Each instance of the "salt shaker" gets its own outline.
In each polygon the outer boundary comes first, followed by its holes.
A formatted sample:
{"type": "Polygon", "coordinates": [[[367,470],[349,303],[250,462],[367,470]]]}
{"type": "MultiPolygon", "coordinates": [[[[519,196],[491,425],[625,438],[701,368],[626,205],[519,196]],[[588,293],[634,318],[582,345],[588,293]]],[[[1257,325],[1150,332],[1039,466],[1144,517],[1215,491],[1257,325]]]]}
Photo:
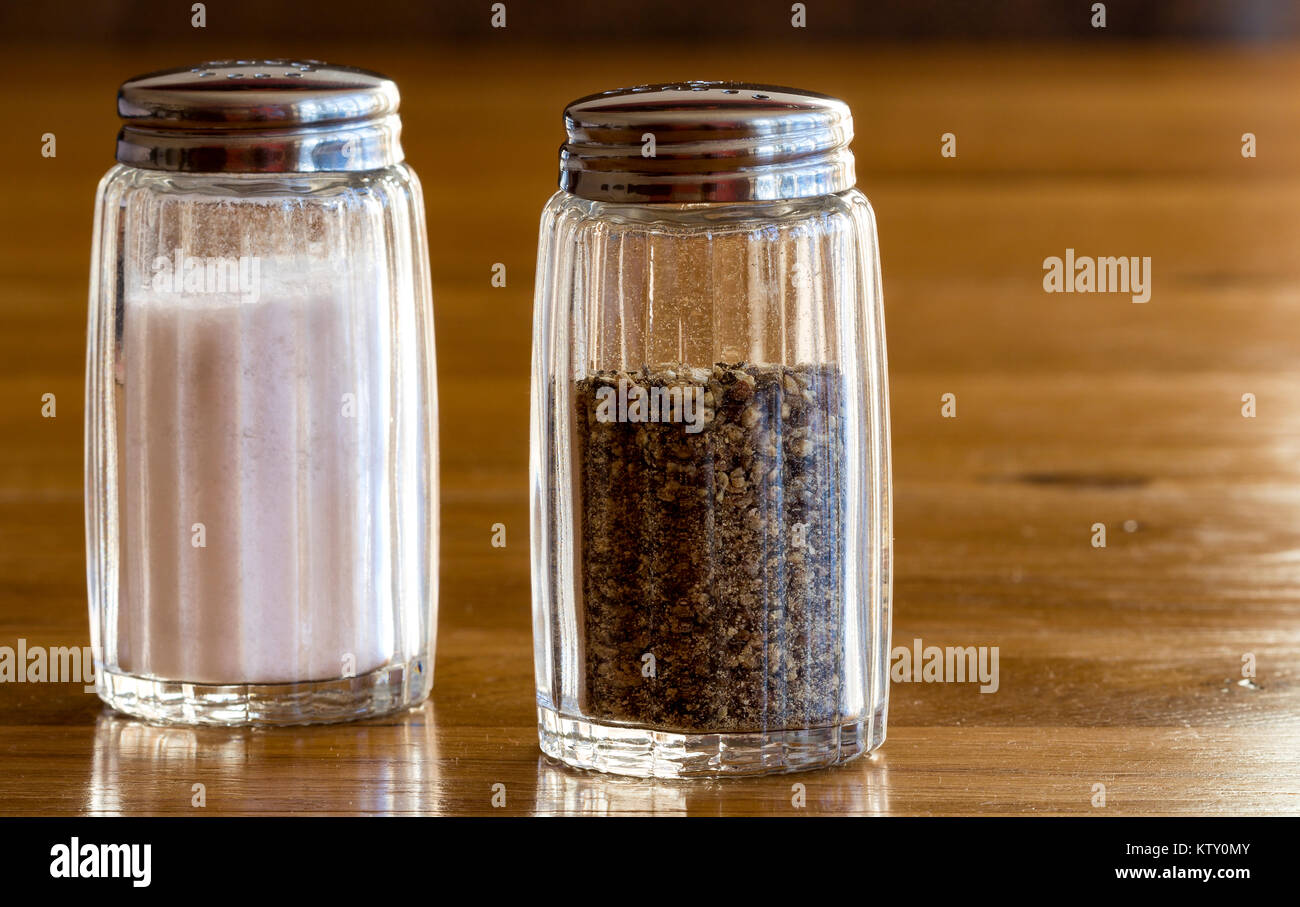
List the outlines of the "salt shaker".
{"type": "Polygon", "coordinates": [[[879,746],[885,738],[890,626],[891,492],[887,376],[876,229],[872,208],[855,186],[851,113],[843,102],[811,92],[746,84],[691,82],[637,87],[585,97],[567,106],[558,190],[542,214],[535,300],[531,452],[533,613],[540,744],[546,754],[575,766],[637,776],[678,777],[794,771],[839,763],[879,746]]]}
{"type": "Polygon", "coordinates": [[[133,78],[120,88],[117,160],[98,187],[91,275],[87,370],[86,493],[89,604],[99,696],[121,711],[154,721],[225,725],[315,723],[366,717],[422,701],[431,689],[437,602],[438,488],[434,343],[423,205],[419,180],[403,162],[396,85],[374,72],[314,62],[240,60],[174,69],[133,78]]]}

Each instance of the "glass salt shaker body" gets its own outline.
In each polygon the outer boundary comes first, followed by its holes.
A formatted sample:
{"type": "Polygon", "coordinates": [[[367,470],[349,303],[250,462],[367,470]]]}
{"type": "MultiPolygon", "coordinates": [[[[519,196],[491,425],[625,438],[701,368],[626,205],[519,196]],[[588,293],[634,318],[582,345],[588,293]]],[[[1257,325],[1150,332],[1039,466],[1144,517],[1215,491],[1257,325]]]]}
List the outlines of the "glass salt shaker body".
{"type": "Polygon", "coordinates": [[[572,765],[631,775],[669,777],[790,771],[839,763],[876,747],[885,739],[890,627],[891,494],[886,362],[876,230],[872,208],[855,185],[850,110],[834,98],[782,88],[699,82],[626,89],[580,99],[567,108],[559,187],[542,215],[535,304],[531,461],[533,607],[539,734],[543,751],[572,765]]]}
{"type": "Polygon", "coordinates": [[[402,159],[397,86],[376,73],[313,62],[231,61],[154,73],[127,81],[119,92],[118,162],[101,181],[96,206],[88,336],[86,466],[88,585],[97,692],[110,706],[153,721],[228,725],[316,723],[365,717],[420,702],[431,690],[437,603],[438,493],[434,343],[421,184],[402,159]]]}

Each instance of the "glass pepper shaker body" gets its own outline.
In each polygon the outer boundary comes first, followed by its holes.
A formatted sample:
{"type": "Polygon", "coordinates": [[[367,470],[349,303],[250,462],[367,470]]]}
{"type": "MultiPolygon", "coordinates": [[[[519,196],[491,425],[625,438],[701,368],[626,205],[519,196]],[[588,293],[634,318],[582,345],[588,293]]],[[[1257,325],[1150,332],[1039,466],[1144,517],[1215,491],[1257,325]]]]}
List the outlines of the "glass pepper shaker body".
{"type": "Polygon", "coordinates": [[[543,211],[536,290],[532,427],[533,601],[539,733],[543,751],[574,765],[626,774],[667,777],[788,771],[834,764],[877,747],[884,739],[888,684],[891,511],[886,368],[876,230],[872,209],[854,185],[850,111],[834,98],[786,89],[722,83],[683,83],[610,92],[576,101],[565,112],[568,141],[561,151],[561,188],[543,211]]]}
{"type": "Polygon", "coordinates": [[[434,352],[423,206],[418,178],[402,161],[397,87],[376,73],[316,63],[235,61],[149,74],[121,86],[118,162],[102,180],[97,198],[88,341],[86,465],[88,575],[92,643],[98,654],[97,691],[106,703],[153,721],[221,724],[292,724],[359,718],[419,702],[431,687],[437,598],[438,489],[434,352]]]}

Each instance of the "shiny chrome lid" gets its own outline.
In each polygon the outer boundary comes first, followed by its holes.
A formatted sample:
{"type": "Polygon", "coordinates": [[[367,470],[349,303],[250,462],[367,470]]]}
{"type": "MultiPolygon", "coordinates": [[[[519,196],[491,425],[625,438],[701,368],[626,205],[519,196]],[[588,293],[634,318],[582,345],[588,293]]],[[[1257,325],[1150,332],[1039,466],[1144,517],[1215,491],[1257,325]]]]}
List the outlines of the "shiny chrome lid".
{"type": "Polygon", "coordinates": [[[132,166],[169,171],[246,173],[360,171],[393,165],[404,159],[400,144],[399,93],[393,81],[370,71],[312,61],[235,60],[171,69],[140,76],[123,83],[118,94],[118,113],[126,122],[118,136],[116,160],[132,166]]]}
{"type": "Polygon", "coordinates": [[[763,201],[816,196],[843,191],[855,185],[854,158],[848,147],[853,135],[851,112],[845,103],[829,96],[781,87],[725,82],[687,82],[634,87],[601,93],[571,102],[564,114],[568,140],[561,148],[560,188],[583,198],[625,203],[673,203],[763,201]]]}

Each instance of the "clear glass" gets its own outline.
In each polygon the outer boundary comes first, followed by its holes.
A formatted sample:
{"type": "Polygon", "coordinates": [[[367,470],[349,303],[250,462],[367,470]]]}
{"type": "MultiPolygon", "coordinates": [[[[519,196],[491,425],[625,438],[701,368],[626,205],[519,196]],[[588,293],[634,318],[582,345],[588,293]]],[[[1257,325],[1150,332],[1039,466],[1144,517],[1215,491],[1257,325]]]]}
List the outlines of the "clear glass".
{"type": "Polygon", "coordinates": [[[543,752],[572,765],[631,775],[666,777],[794,771],[839,763],[877,747],[885,737],[890,626],[891,496],[885,347],[875,217],[864,195],[852,190],[824,197],[767,203],[634,206],[595,202],[558,192],[543,211],[536,286],[531,441],[532,579],[539,736],[543,752]]]}
{"type": "Polygon", "coordinates": [[[98,694],[110,706],[152,721],[206,724],[295,724],[347,720],[391,711],[424,700],[431,688],[436,624],[438,533],[437,423],[433,328],[423,206],[419,181],[405,165],[362,173],[221,175],[168,173],[117,165],[100,183],[95,216],[87,359],[86,497],[89,605],[98,694]]]}

